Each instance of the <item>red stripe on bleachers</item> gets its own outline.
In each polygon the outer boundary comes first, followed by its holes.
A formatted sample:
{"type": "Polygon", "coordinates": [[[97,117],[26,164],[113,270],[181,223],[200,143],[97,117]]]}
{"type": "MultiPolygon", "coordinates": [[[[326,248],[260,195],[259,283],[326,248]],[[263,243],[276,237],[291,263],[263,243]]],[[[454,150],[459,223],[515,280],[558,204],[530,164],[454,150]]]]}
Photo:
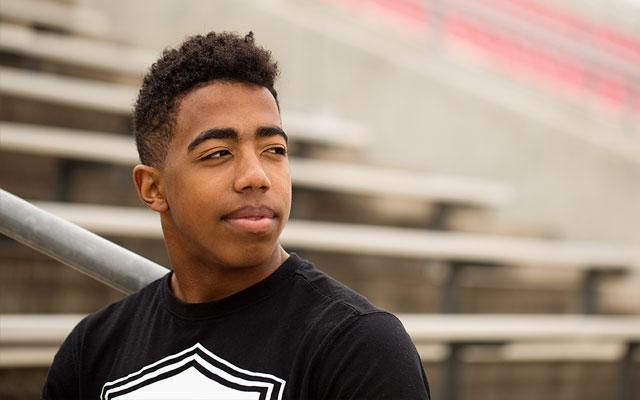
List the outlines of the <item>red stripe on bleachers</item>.
{"type": "MultiPolygon", "coordinates": [[[[428,34],[434,12],[445,10],[440,22],[441,37],[455,47],[461,44],[474,47],[491,64],[503,70],[541,82],[552,90],[582,94],[589,93],[598,97],[610,108],[630,108],[640,112],[640,99],[630,99],[630,84],[628,78],[615,71],[592,66],[587,70],[588,63],[576,56],[563,52],[550,43],[541,43],[525,36],[490,25],[462,12],[465,7],[447,7],[446,0],[441,3],[442,10],[431,10],[426,7],[431,3],[426,1],[404,0],[325,0],[360,10],[375,9],[377,15],[388,18],[387,22],[399,29],[419,34],[428,34]]],[[[564,10],[545,5],[533,0],[474,0],[513,19],[536,25],[548,31],[560,34],[586,47],[596,49],[622,61],[640,64],[640,39],[613,30],[606,26],[587,21],[564,10]]]]}

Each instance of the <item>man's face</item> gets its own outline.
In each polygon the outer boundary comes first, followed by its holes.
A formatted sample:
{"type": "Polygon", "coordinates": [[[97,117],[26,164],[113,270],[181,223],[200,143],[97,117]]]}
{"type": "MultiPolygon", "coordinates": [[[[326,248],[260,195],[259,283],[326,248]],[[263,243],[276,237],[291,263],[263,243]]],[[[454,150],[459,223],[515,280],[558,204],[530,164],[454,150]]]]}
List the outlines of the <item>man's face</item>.
{"type": "Polygon", "coordinates": [[[288,219],[291,205],[291,184],[287,154],[287,143],[283,132],[275,99],[267,89],[261,86],[242,83],[215,82],[189,92],[179,104],[174,132],[161,173],[161,189],[168,209],[161,214],[165,239],[172,261],[192,262],[229,267],[249,267],[264,263],[279,250],[278,238],[288,219]]]}

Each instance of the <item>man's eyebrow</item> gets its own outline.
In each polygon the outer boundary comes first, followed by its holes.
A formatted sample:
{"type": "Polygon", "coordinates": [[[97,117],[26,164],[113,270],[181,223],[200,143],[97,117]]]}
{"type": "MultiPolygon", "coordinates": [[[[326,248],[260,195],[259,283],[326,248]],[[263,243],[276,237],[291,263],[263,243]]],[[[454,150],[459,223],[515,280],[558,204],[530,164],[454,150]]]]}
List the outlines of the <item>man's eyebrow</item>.
{"type": "MultiPolygon", "coordinates": [[[[232,139],[237,141],[239,136],[235,129],[231,128],[213,128],[202,132],[188,145],[187,150],[189,153],[200,144],[209,139],[232,139]]],[[[259,127],[256,132],[256,137],[270,137],[278,135],[281,136],[288,142],[288,137],[282,129],[274,126],[275,127],[259,127]]]]}
{"type": "Polygon", "coordinates": [[[237,140],[238,136],[237,132],[231,128],[213,128],[202,132],[188,145],[187,150],[189,153],[196,147],[200,144],[207,140],[212,139],[232,139],[237,140]]]}
{"type": "Polygon", "coordinates": [[[284,131],[281,128],[273,126],[274,127],[261,127],[257,129],[256,134],[257,137],[269,137],[277,135],[281,135],[288,144],[288,137],[284,131]]]}

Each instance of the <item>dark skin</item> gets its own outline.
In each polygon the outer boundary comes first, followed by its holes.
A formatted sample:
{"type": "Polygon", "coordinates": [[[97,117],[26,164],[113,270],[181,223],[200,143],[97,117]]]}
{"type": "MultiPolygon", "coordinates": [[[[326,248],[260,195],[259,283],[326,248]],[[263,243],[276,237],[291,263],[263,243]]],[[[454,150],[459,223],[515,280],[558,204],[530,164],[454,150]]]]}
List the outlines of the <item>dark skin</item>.
{"type": "Polygon", "coordinates": [[[276,270],[289,257],[277,240],[289,217],[291,201],[291,183],[287,153],[287,140],[282,128],[276,101],[267,89],[257,85],[233,82],[215,81],[207,85],[191,91],[179,103],[173,135],[163,165],[158,168],[140,164],[133,168],[133,177],[140,197],[147,206],[160,214],[165,243],[173,270],[171,286],[174,295],[183,302],[196,303],[222,299],[258,283],[276,270]]]}

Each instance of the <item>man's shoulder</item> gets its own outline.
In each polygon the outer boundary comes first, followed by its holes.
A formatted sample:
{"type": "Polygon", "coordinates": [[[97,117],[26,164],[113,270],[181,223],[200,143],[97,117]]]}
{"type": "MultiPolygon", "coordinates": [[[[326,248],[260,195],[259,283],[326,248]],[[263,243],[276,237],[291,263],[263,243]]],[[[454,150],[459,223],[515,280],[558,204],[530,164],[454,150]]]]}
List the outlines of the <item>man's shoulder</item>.
{"type": "Polygon", "coordinates": [[[316,326],[325,328],[317,330],[320,334],[337,335],[349,335],[354,334],[369,337],[375,336],[383,340],[390,337],[400,337],[403,341],[408,336],[400,320],[393,314],[374,305],[364,296],[315,267],[312,263],[302,259],[300,265],[296,271],[296,276],[299,286],[303,287],[304,301],[309,303],[308,318],[320,323],[316,326]],[[332,327],[330,332],[325,331],[326,327],[332,327]]]}
{"type": "MultiPolygon", "coordinates": [[[[299,267],[296,274],[300,286],[306,286],[304,294],[309,296],[313,314],[317,316],[313,331],[320,338],[311,364],[314,371],[315,380],[311,389],[314,393],[321,393],[322,398],[345,398],[350,395],[356,398],[406,398],[429,399],[428,384],[417,351],[401,321],[394,315],[373,305],[363,296],[308,264],[299,267]]],[[[315,318],[311,314],[307,318],[315,318]]]]}
{"type": "Polygon", "coordinates": [[[310,299],[317,304],[323,307],[330,306],[341,310],[345,313],[355,316],[360,316],[382,311],[375,306],[364,296],[320,270],[312,263],[302,259],[300,265],[296,272],[296,276],[299,286],[306,291],[310,299]]]}
{"type": "MultiPolygon", "coordinates": [[[[400,320],[393,314],[375,306],[364,296],[323,272],[306,260],[300,260],[295,276],[296,278],[295,301],[302,303],[302,311],[295,314],[300,317],[299,322],[313,325],[313,331],[322,338],[323,343],[327,344],[331,342],[335,344],[342,340],[349,346],[361,341],[373,343],[386,343],[390,341],[412,347],[411,342],[400,320]]],[[[328,348],[332,346],[322,346],[328,348]]]]}

